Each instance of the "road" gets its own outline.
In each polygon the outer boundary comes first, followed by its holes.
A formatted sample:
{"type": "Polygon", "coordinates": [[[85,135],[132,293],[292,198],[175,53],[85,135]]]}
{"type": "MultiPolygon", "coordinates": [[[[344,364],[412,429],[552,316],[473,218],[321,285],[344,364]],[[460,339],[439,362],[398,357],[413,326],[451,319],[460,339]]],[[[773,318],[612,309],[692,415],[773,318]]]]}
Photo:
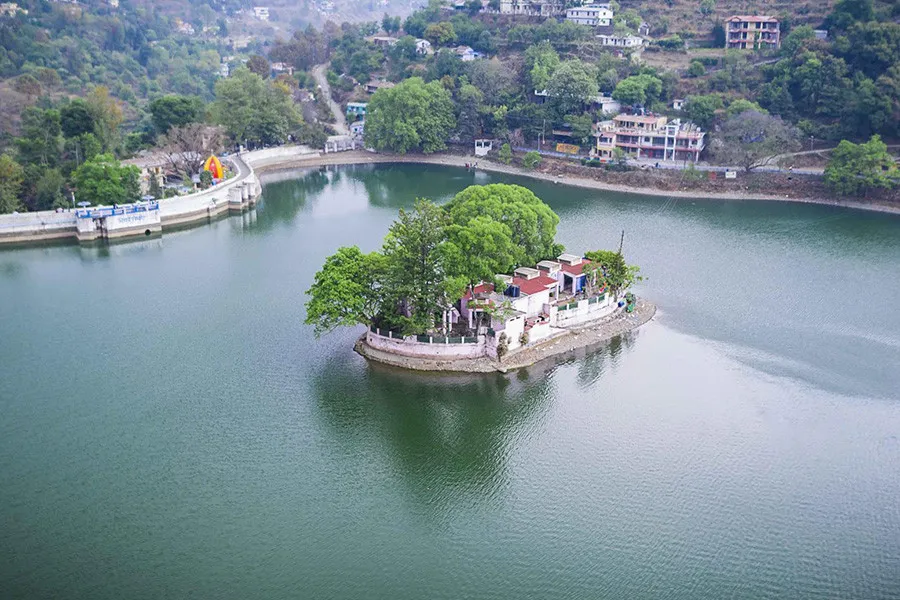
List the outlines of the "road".
{"type": "Polygon", "coordinates": [[[327,80],[326,73],[328,63],[316,66],[312,69],[312,75],[323,95],[335,119],[335,123],[332,126],[338,135],[349,135],[349,130],[344,113],[339,105],[332,99],[330,86],[327,80]]]}

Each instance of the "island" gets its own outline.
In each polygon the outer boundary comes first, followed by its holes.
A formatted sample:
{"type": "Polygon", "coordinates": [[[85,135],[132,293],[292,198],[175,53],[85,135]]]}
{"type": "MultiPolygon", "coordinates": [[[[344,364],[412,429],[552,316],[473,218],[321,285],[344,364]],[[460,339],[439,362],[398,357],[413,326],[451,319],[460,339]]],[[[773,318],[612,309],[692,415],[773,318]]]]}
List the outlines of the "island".
{"type": "Polygon", "coordinates": [[[623,254],[624,232],[616,250],[588,250],[580,254],[567,253],[555,240],[559,215],[526,187],[503,184],[469,186],[443,206],[426,199],[417,200],[412,210],[400,210],[385,239],[381,251],[365,253],[355,246],[340,248],[326,260],[308,292],[306,323],[314,326],[317,337],[338,327],[365,325],[366,331],[355,344],[356,351],[371,360],[409,369],[433,371],[490,372],[518,368],[586,346],[595,345],[643,325],[655,315],[655,305],[632,294],[631,285],[641,280],[639,267],[627,264],[623,254]]]}

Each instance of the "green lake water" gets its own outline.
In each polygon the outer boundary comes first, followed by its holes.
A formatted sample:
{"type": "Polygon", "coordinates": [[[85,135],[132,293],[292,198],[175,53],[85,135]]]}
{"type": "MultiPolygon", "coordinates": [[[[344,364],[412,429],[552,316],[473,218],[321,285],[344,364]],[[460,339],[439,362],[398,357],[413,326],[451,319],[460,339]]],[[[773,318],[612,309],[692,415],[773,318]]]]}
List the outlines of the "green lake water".
{"type": "Polygon", "coordinates": [[[118,599],[171,598],[448,599],[898,599],[900,591],[900,217],[810,205],[630,197],[436,166],[365,166],[297,173],[267,182],[257,211],[151,240],[97,248],[64,246],[0,251],[0,598],[118,599]],[[609,344],[504,376],[428,376],[370,365],[350,350],[358,331],[344,330],[316,340],[304,322],[304,293],[325,257],[342,244],[376,249],[397,211],[419,196],[445,200],[467,185],[500,181],[526,184],[560,214],[559,240],[572,252],[615,245],[625,229],[625,251],[647,277],[638,291],[660,306],[654,322],[609,344]]]}

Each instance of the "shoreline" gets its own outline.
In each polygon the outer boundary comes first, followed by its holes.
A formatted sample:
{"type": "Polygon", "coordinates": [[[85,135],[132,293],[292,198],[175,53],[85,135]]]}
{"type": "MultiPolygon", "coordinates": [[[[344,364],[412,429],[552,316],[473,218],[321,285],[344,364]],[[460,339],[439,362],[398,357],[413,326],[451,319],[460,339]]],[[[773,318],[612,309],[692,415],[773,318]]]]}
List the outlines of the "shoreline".
{"type": "Polygon", "coordinates": [[[402,369],[421,372],[468,373],[503,373],[528,367],[591,346],[606,344],[615,337],[632,332],[652,320],[657,312],[656,304],[639,298],[634,312],[629,314],[620,309],[611,315],[567,330],[561,334],[553,336],[533,346],[527,346],[510,353],[501,360],[484,357],[474,358],[432,359],[400,355],[373,348],[366,343],[364,334],[354,345],[354,351],[370,361],[402,369]]]}
{"type": "MultiPolygon", "coordinates": [[[[867,203],[851,200],[840,200],[828,198],[789,197],[741,192],[712,192],[681,190],[662,190],[657,188],[637,187],[608,183],[593,179],[568,175],[558,176],[536,171],[532,171],[480,158],[478,170],[530,178],[542,181],[586,189],[636,195],[732,201],[790,202],[847,208],[887,214],[900,214],[900,206],[867,203]]],[[[265,184],[265,174],[270,173],[323,166],[346,166],[364,164],[386,164],[395,163],[446,166],[465,168],[465,164],[474,162],[473,158],[443,153],[432,155],[406,155],[378,154],[365,151],[352,151],[341,153],[322,155],[311,155],[277,164],[269,164],[254,168],[265,184]]]]}

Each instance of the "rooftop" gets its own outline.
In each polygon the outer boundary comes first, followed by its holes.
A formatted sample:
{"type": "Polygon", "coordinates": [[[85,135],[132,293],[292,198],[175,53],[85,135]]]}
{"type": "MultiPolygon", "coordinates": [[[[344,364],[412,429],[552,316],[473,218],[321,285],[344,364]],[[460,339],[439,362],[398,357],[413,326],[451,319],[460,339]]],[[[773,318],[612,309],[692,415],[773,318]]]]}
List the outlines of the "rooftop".
{"type": "Polygon", "coordinates": [[[754,15],[735,15],[727,19],[730,23],[731,21],[750,22],[773,22],[777,23],[778,19],[774,17],[770,16],[754,15]]]}

